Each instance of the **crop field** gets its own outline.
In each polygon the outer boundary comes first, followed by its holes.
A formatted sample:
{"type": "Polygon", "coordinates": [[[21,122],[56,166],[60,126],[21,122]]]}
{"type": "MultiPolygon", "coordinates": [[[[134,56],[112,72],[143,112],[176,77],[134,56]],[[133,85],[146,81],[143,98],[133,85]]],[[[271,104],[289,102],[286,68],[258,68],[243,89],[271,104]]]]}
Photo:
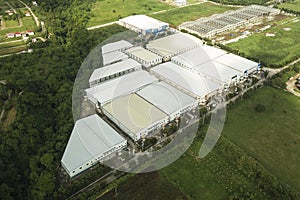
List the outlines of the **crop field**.
{"type": "Polygon", "coordinates": [[[258,160],[273,174],[281,180],[294,188],[298,191],[300,191],[300,156],[299,158],[300,150],[300,134],[299,136],[300,125],[299,121],[300,117],[300,98],[297,97],[283,91],[277,89],[266,87],[256,92],[254,96],[235,105],[227,114],[228,119],[223,132],[225,136],[242,148],[249,154],[258,160]],[[260,112],[256,111],[255,108],[259,104],[264,106],[265,110],[260,112]]]}
{"type": "Polygon", "coordinates": [[[23,40],[21,41],[12,42],[6,43],[0,43],[0,49],[10,48],[13,47],[23,45],[25,44],[23,40]]]}
{"type": "Polygon", "coordinates": [[[288,2],[284,3],[279,6],[280,8],[284,8],[289,9],[300,12],[300,0],[295,0],[288,2]]]}
{"type": "Polygon", "coordinates": [[[268,66],[282,66],[300,57],[300,39],[299,35],[300,29],[300,20],[296,19],[295,21],[283,24],[278,24],[267,30],[260,33],[257,33],[247,38],[241,40],[237,42],[228,44],[228,46],[241,52],[245,53],[245,55],[259,60],[268,66]],[[267,37],[266,33],[275,35],[267,37]]]}
{"type": "Polygon", "coordinates": [[[149,15],[151,16],[162,21],[168,22],[169,23],[174,26],[177,26],[184,22],[198,19],[198,18],[210,16],[210,15],[222,13],[236,8],[232,7],[217,5],[210,3],[201,3],[201,4],[190,6],[179,8],[173,9],[165,12],[149,15]]]}
{"type": "Polygon", "coordinates": [[[5,20],[5,27],[8,28],[15,27],[19,26],[19,24],[17,20],[5,20]]]}
{"type": "Polygon", "coordinates": [[[106,23],[118,20],[120,18],[135,14],[148,14],[157,11],[173,8],[172,6],[168,5],[165,3],[160,2],[157,0],[143,0],[142,2],[139,0],[128,0],[124,1],[110,0],[97,0],[92,7],[91,14],[91,18],[87,26],[89,27],[106,23]]]}

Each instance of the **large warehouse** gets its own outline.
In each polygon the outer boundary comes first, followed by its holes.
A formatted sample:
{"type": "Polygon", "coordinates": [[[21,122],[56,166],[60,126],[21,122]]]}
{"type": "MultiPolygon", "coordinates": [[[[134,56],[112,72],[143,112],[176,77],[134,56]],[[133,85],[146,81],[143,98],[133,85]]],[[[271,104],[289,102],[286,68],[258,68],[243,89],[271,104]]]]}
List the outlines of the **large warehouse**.
{"type": "Polygon", "coordinates": [[[203,64],[216,58],[223,55],[227,54],[227,52],[223,50],[213,47],[207,45],[203,45],[183,53],[176,56],[172,57],[171,61],[176,64],[188,69],[193,70],[195,69],[195,65],[196,66],[203,64]]]}
{"type": "Polygon", "coordinates": [[[159,80],[156,77],[152,76],[147,72],[143,70],[139,70],[134,72],[133,72],[114,79],[100,84],[94,87],[86,89],[85,92],[88,99],[97,105],[97,107],[102,106],[106,103],[120,96],[128,94],[135,91],[144,86],[159,80]]]}
{"type": "Polygon", "coordinates": [[[191,97],[175,88],[164,82],[157,82],[146,86],[135,93],[137,94],[149,102],[153,105],[157,107],[169,116],[169,121],[172,121],[187,111],[194,109],[198,106],[198,103],[196,99],[191,97]]]}
{"type": "Polygon", "coordinates": [[[164,58],[162,59],[165,61],[169,61],[172,57],[197,47],[203,44],[202,41],[195,37],[188,34],[182,33],[174,33],[176,34],[171,35],[155,40],[149,42],[146,46],[147,49],[159,55],[164,58]]]}
{"type": "Polygon", "coordinates": [[[116,124],[128,135],[135,141],[137,141],[142,138],[147,136],[151,131],[155,131],[163,126],[168,123],[168,116],[163,112],[139,96],[133,93],[126,96],[120,97],[107,104],[103,106],[103,113],[107,116],[116,124]]]}
{"type": "Polygon", "coordinates": [[[112,51],[114,52],[107,53],[102,55],[103,61],[103,66],[114,64],[114,63],[126,60],[127,58],[128,60],[128,56],[122,52],[120,51],[112,51]]]}
{"type": "Polygon", "coordinates": [[[122,51],[127,49],[133,47],[133,45],[127,41],[123,40],[122,40],[115,42],[106,44],[102,46],[102,55],[108,53],[116,51],[122,51]]]}
{"type": "Polygon", "coordinates": [[[187,22],[184,23],[179,26],[179,29],[183,29],[195,34],[200,35],[198,36],[209,38],[217,34],[244,26],[250,23],[254,23],[263,19],[263,17],[271,15],[276,15],[280,13],[281,10],[268,7],[257,5],[250,5],[237,10],[225,12],[224,14],[214,15],[210,17],[202,18],[195,21],[187,22]]]}
{"type": "Polygon", "coordinates": [[[145,15],[131,15],[133,16],[126,17],[118,21],[119,25],[124,26],[124,27],[136,32],[144,35],[151,34],[155,34],[159,32],[167,30],[167,29],[169,26],[169,24],[158,20],[147,16],[145,15]]]}
{"type": "Polygon", "coordinates": [[[148,68],[149,67],[162,63],[162,57],[161,57],[154,53],[142,47],[138,46],[137,47],[133,47],[125,51],[126,54],[130,56],[129,57],[137,61],[143,65],[143,66],[148,68]]]}
{"type": "Polygon", "coordinates": [[[238,71],[246,77],[251,73],[259,69],[260,64],[253,61],[247,59],[230,53],[231,54],[226,54],[215,59],[213,60],[215,61],[232,68],[238,71]]]}
{"type": "Polygon", "coordinates": [[[93,71],[93,72],[89,79],[89,83],[90,87],[93,87],[99,84],[104,82],[115,78],[141,69],[143,67],[139,63],[132,59],[129,59],[119,62],[103,67],[97,69],[93,71]]]}
{"type": "Polygon", "coordinates": [[[200,104],[205,104],[208,98],[212,95],[218,92],[218,90],[223,89],[222,85],[216,82],[209,79],[204,78],[204,77],[189,70],[179,66],[171,62],[167,62],[159,65],[151,69],[150,73],[155,75],[161,80],[166,82],[180,90],[193,97],[197,99],[200,104]]]}
{"type": "Polygon", "coordinates": [[[122,149],[127,146],[127,141],[123,138],[112,128],[96,114],[76,121],[76,122],[67,145],[61,161],[62,165],[71,178],[75,176],[97,163],[102,161],[108,158],[114,153],[122,149]]]}

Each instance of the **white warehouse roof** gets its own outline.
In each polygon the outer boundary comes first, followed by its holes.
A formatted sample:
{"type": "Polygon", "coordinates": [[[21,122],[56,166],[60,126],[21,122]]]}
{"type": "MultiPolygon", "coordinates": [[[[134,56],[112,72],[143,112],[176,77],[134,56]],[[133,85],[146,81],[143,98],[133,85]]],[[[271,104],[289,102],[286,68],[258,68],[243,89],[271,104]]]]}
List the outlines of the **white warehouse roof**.
{"type": "Polygon", "coordinates": [[[196,101],[197,100],[193,98],[175,88],[164,82],[159,82],[148,85],[137,92],[137,94],[151,103],[167,114],[170,115],[175,112],[187,106],[195,103],[196,101]]]}
{"type": "Polygon", "coordinates": [[[107,111],[111,116],[120,123],[133,133],[136,134],[146,128],[150,126],[156,122],[167,118],[167,115],[157,108],[139,96],[133,93],[116,99],[109,103],[102,108],[107,111]]]}
{"type": "Polygon", "coordinates": [[[174,63],[179,63],[184,65],[189,68],[193,68],[194,67],[202,64],[218,57],[223,55],[227,54],[227,52],[220,49],[205,45],[204,45],[196,48],[183,53],[176,56],[172,58],[172,61],[176,62],[174,63]]]}
{"type": "Polygon", "coordinates": [[[133,72],[103,83],[94,87],[85,90],[88,98],[95,103],[96,103],[97,100],[100,104],[103,104],[115,98],[129,93],[138,89],[139,88],[151,83],[152,83],[159,80],[158,79],[147,72],[143,70],[139,70],[134,72],[133,72]]]}
{"type": "Polygon", "coordinates": [[[258,67],[258,63],[252,61],[242,57],[232,54],[227,54],[225,55],[224,55],[215,59],[215,61],[225,65],[239,71],[243,73],[248,72],[252,70],[257,68],[258,67]]]}
{"type": "Polygon", "coordinates": [[[167,56],[183,52],[183,51],[191,49],[203,44],[202,41],[195,37],[191,35],[183,33],[175,33],[175,34],[151,41],[146,45],[146,48],[162,56],[167,56]]]}
{"type": "Polygon", "coordinates": [[[154,61],[152,60],[160,59],[161,57],[142,47],[138,46],[137,47],[133,47],[129,49],[126,50],[126,52],[147,62],[154,61]]]}
{"type": "Polygon", "coordinates": [[[158,20],[147,16],[145,15],[133,15],[120,19],[119,21],[130,25],[143,30],[153,29],[157,29],[163,26],[168,26],[169,24],[158,20]]]}
{"type": "Polygon", "coordinates": [[[106,66],[99,68],[93,71],[93,72],[89,79],[89,82],[95,81],[100,79],[123,71],[137,68],[141,68],[141,64],[132,59],[129,59],[119,62],[106,66]]]}
{"type": "Polygon", "coordinates": [[[123,40],[121,40],[116,42],[110,43],[109,43],[105,45],[102,46],[102,54],[108,53],[110,52],[117,51],[129,48],[131,48],[133,45],[127,41],[123,40]]]}
{"type": "Polygon", "coordinates": [[[175,84],[186,91],[187,91],[192,94],[190,95],[196,96],[201,98],[204,97],[209,94],[222,87],[221,85],[215,82],[205,78],[202,76],[194,73],[189,70],[170,62],[168,62],[157,66],[151,69],[150,71],[155,73],[157,74],[164,79],[166,79],[172,83],[170,84],[175,84]]]}
{"type": "Polygon", "coordinates": [[[97,158],[107,152],[113,149],[115,146],[125,142],[126,140],[119,135],[119,134],[97,115],[95,114],[88,117],[81,119],[76,122],[67,145],[61,161],[63,165],[66,169],[71,177],[79,173],[77,169],[80,167],[87,169],[86,164],[90,165],[98,160],[97,158]],[[72,172],[76,170],[75,174],[72,172]]]}
{"type": "Polygon", "coordinates": [[[223,84],[225,84],[229,82],[233,78],[242,75],[240,72],[234,69],[219,63],[213,61],[209,61],[209,62],[203,64],[195,67],[198,72],[202,73],[202,74],[210,77],[210,78],[222,83],[223,84]]]}
{"type": "Polygon", "coordinates": [[[127,55],[122,52],[118,51],[114,51],[114,52],[107,53],[102,55],[103,59],[103,64],[104,66],[118,61],[127,59],[128,57],[127,55]]]}

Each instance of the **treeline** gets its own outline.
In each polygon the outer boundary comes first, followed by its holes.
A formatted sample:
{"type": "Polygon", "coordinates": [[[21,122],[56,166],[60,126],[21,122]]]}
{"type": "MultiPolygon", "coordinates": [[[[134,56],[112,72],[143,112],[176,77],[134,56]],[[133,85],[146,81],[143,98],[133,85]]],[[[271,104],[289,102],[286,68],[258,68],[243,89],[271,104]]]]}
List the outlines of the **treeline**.
{"type": "MultiPolygon", "coordinates": [[[[96,31],[88,32],[85,28],[88,18],[90,4],[75,0],[60,1],[52,0],[50,1],[37,2],[40,6],[36,8],[43,17],[50,28],[51,37],[47,43],[47,48],[36,49],[30,54],[24,54],[1,58],[0,67],[0,80],[8,80],[4,90],[12,91],[12,95],[16,100],[17,116],[12,126],[6,131],[1,130],[0,139],[0,199],[60,199],[69,195],[70,189],[65,190],[61,180],[60,161],[73,126],[72,109],[72,93],[73,83],[80,65],[89,52],[100,42],[114,34],[125,30],[118,26],[111,26],[96,31]]],[[[2,101],[8,99],[1,91],[2,101]]]]}

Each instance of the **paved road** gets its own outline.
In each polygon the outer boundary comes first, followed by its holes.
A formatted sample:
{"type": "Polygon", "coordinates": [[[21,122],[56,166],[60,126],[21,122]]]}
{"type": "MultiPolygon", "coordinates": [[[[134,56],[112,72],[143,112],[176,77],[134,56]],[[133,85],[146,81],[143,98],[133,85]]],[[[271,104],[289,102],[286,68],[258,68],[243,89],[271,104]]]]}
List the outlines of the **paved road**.
{"type": "Polygon", "coordinates": [[[38,18],[37,18],[29,6],[22,1],[20,0],[18,1],[21,3],[29,10],[35,21],[37,26],[39,27],[40,25],[38,18]]]}
{"type": "Polygon", "coordinates": [[[296,78],[300,76],[300,73],[295,76],[291,78],[290,79],[290,80],[286,82],[286,87],[287,91],[295,95],[296,96],[300,97],[300,93],[295,91],[296,90],[293,90],[297,88],[295,84],[296,82],[296,78]]]}

